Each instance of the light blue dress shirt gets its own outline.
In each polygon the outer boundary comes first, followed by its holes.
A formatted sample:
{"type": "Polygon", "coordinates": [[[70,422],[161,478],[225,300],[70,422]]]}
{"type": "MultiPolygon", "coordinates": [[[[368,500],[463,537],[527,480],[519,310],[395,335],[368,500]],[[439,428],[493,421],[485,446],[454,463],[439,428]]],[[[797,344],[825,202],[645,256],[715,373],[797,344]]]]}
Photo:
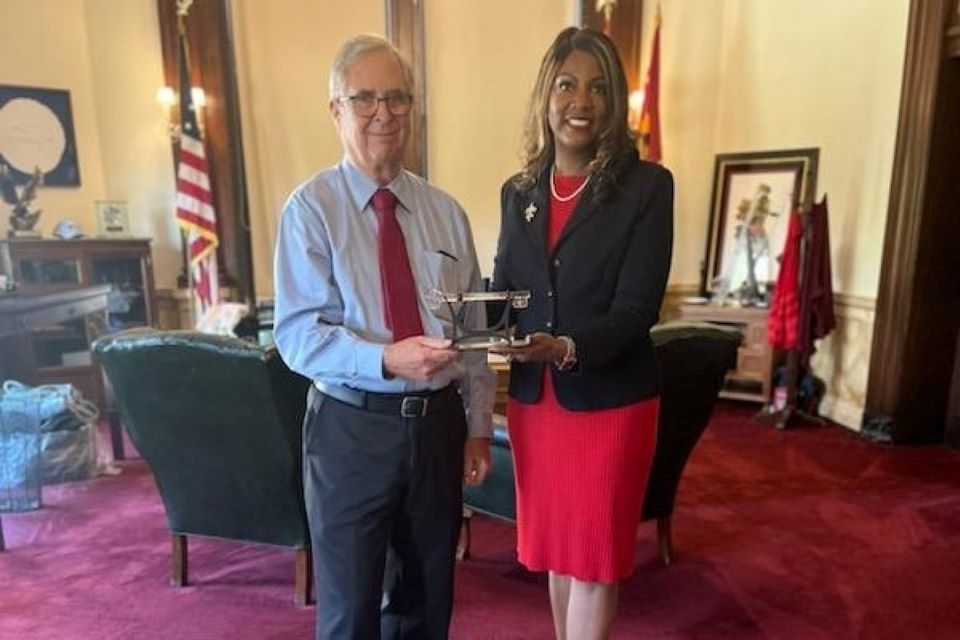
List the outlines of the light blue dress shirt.
{"type": "MultiPolygon", "coordinates": [[[[429,382],[383,377],[383,349],[393,341],[385,322],[377,246],[377,217],[369,201],[379,186],[345,158],[338,165],[317,174],[294,190],[282,210],[275,256],[275,343],[286,364],[309,379],[368,391],[396,393],[442,388],[457,379],[467,412],[470,436],[489,437],[496,377],[487,365],[485,351],[467,351],[429,382]]],[[[421,321],[426,337],[452,337],[453,326],[448,307],[431,304],[431,292],[481,291],[482,284],[468,217],[455,200],[411,172],[403,171],[387,186],[398,199],[396,215],[404,236],[418,297],[421,321]]],[[[465,324],[472,328],[484,328],[486,321],[483,304],[468,305],[465,324]]]]}

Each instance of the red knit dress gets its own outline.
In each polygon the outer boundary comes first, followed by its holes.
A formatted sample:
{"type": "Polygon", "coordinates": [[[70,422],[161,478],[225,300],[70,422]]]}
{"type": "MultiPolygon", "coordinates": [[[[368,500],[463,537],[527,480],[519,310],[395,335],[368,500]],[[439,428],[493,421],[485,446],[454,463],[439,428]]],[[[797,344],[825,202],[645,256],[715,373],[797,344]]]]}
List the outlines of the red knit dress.
{"type": "MultiPolygon", "coordinates": [[[[587,582],[616,583],[630,576],[635,566],[634,549],[643,500],[655,446],[659,403],[656,397],[621,407],[590,411],[570,411],[561,407],[556,398],[549,368],[545,366],[541,398],[536,404],[522,404],[510,398],[507,409],[509,433],[514,456],[517,502],[518,558],[531,571],[549,571],[587,582]]],[[[551,196],[548,227],[548,248],[553,248],[578,199],[562,202],[551,196]]],[[[584,178],[577,176],[556,176],[556,191],[562,196],[575,192],[584,178]]]]}

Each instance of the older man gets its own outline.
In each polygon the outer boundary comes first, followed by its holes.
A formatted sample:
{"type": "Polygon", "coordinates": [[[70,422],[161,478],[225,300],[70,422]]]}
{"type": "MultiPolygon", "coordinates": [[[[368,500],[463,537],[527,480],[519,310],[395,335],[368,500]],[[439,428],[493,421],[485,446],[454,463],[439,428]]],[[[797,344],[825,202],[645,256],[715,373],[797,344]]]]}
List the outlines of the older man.
{"type": "MultiPolygon", "coordinates": [[[[482,353],[458,353],[448,339],[452,318],[427,304],[431,290],[474,291],[482,286],[469,224],[461,207],[449,196],[402,168],[402,158],[410,128],[412,77],[409,66],[386,40],[362,35],[346,42],[331,67],[329,106],[345,152],[340,164],[314,175],[291,194],[283,210],[275,259],[276,343],[288,366],[313,380],[304,427],[304,469],[305,497],[312,536],[318,597],[316,638],[446,638],[451,614],[454,558],[461,513],[461,482],[482,483],[489,466],[489,439],[494,380],[482,353]]],[[[468,321],[477,329],[486,321],[478,307],[468,321]]]]}

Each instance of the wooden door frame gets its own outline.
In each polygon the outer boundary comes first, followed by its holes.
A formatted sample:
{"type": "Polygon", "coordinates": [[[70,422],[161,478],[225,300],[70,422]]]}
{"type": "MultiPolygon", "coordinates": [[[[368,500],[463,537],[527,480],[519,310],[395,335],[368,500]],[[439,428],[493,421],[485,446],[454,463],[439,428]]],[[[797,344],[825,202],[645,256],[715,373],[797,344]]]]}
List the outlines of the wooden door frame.
{"type": "Polygon", "coordinates": [[[956,10],[956,0],[911,0],[897,134],[877,301],[863,428],[864,434],[877,440],[921,441],[926,439],[914,437],[909,426],[897,424],[909,388],[908,379],[914,369],[903,364],[911,358],[911,333],[921,329],[916,324],[918,266],[921,261],[921,243],[925,216],[931,216],[927,202],[939,84],[942,68],[946,60],[946,35],[951,19],[951,10],[956,10]]]}
{"type": "Polygon", "coordinates": [[[404,167],[414,173],[426,179],[428,170],[427,135],[427,116],[425,54],[424,0],[385,0],[385,10],[387,39],[400,50],[412,67],[414,87],[414,106],[411,112],[411,134],[404,157],[404,167]]]}

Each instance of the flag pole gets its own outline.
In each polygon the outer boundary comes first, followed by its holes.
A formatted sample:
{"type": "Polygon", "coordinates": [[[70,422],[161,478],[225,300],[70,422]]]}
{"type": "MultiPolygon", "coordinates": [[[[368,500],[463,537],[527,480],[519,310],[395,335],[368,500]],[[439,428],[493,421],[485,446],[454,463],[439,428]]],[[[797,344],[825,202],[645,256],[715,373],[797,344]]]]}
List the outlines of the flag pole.
{"type": "MultiPolygon", "coordinates": [[[[179,225],[181,244],[181,252],[182,268],[185,275],[184,281],[189,294],[191,315],[194,328],[197,324],[200,316],[197,308],[193,270],[189,253],[189,242],[187,229],[179,225]]],[[[181,58],[179,69],[189,69],[188,41],[186,35],[186,18],[194,0],[173,0],[176,6],[178,39],[178,51],[181,58]]],[[[180,101],[184,100],[184,91],[190,91],[189,77],[182,72],[178,72],[180,101]],[[186,86],[183,86],[185,76],[187,81],[186,86]]],[[[178,124],[176,141],[178,162],[177,171],[179,171],[179,164],[180,148],[182,144],[182,123],[178,124]]]]}
{"type": "Polygon", "coordinates": [[[213,195],[203,136],[196,104],[193,99],[192,86],[189,70],[189,52],[185,24],[185,19],[193,0],[177,0],[177,7],[180,59],[180,116],[176,215],[178,223],[186,232],[187,256],[195,321],[219,301],[219,277],[216,254],[219,241],[213,195]]]}
{"type": "MultiPolygon", "coordinates": [[[[190,295],[191,305],[191,316],[196,323],[193,301],[193,292],[192,272],[189,261],[187,232],[184,228],[178,225],[180,240],[181,272],[177,280],[177,288],[186,288],[190,295]]],[[[186,35],[185,19],[192,0],[186,3],[181,0],[172,0],[176,7],[178,43],[177,52],[178,56],[184,56],[186,48],[185,34],[186,35]]],[[[179,160],[181,140],[180,135],[180,127],[179,122],[176,126],[176,133],[172,138],[174,146],[174,156],[175,160],[174,167],[175,175],[179,168],[179,160]]],[[[182,80],[182,75],[179,71],[181,65],[178,65],[178,84],[182,80]]],[[[180,91],[183,92],[183,87],[179,87],[180,91]]],[[[184,64],[185,60],[179,63],[184,64]]]]}

